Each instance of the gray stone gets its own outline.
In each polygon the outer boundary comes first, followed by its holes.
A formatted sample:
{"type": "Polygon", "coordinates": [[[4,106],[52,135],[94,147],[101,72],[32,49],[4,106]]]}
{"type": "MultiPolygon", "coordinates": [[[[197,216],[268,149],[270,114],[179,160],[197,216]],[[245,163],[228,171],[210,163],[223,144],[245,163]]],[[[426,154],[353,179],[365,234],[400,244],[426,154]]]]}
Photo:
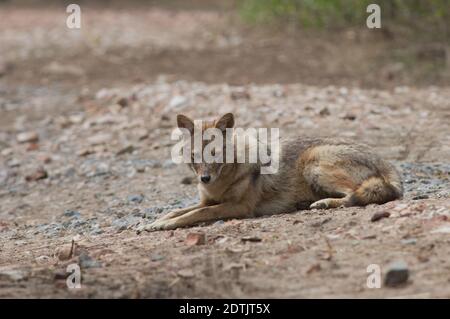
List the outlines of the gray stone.
{"type": "Polygon", "coordinates": [[[144,200],[144,196],[140,194],[136,194],[138,195],[129,195],[127,198],[128,202],[139,203],[140,203],[144,200]]]}
{"type": "Polygon", "coordinates": [[[153,261],[154,262],[163,260],[165,257],[162,255],[155,253],[150,256],[151,261],[153,261]]]}
{"type": "Polygon", "coordinates": [[[401,241],[402,244],[407,245],[415,245],[417,243],[417,239],[415,238],[408,238],[410,239],[405,239],[401,241]]]}
{"type": "Polygon", "coordinates": [[[81,216],[81,214],[77,211],[68,209],[64,211],[63,216],[66,217],[77,218],[81,216]]]}
{"type": "Polygon", "coordinates": [[[102,267],[102,265],[99,261],[95,260],[86,253],[84,252],[80,254],[79,259],[79,263],[81,268],[97,268],[102,267]]]}
{"type": "Polygon", "coordinates": [[[121,219],[117,219],[112,222],[112,226],[119,232],[127,229],[129,225],[129,223],[126,218],[119,218],[121,219]]]}
{"type": "Polygon", "coordinates": [[[409,275],[409,270],[407,264],[403,261],[396,261],[389,265],[385,276],[384,282],[385,286],[390,287],[395,287],[400,286],[404,284],[408,281],[409,275]]]}

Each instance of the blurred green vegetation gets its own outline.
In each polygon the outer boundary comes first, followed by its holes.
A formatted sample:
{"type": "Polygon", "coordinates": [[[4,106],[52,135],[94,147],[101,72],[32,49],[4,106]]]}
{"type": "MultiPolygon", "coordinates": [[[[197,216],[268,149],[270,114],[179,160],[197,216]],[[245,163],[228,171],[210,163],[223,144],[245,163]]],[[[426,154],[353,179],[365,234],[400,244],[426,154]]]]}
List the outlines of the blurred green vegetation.
{"type": "Polygon", "coordinates": [[[240,13],[246,21],[260,23],[280,22],[284,24],[292,24],[307,28],[333,29],[351,27],[365,27],[366,19],[370,13],[365,12],[367,7],[371,2],[381,6],[381,19],[382,27],[407,27],[410,31],[433,32],[432,36],[448,39],[450,31],[450,0],[445,0],[239,0],[240,13]]]}

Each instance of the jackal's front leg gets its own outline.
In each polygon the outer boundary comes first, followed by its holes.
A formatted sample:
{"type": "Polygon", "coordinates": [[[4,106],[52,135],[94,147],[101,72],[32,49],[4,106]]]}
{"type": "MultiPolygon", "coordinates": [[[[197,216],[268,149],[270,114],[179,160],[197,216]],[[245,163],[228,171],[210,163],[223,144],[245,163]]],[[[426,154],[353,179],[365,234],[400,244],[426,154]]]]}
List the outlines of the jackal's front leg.
{"type": "Polygon", "coordinates": [[[140,226],[137,230],[138,234],[144,230],[152,230],[151,226],[156,222],[167,220],[178,217],[182,215],[205,206],[205,204],[204,203],[200,203],[195,205],[180,209],[175,210],[168,213],[164,215],[155,221],[154,223],[147,225],[140,226]]]}
{"type": "Polygon", "coordinates": [[[162,220],[158,220],[151,224],[146,226],[145,230],[149,231],[158,230],[166,230],[193,225],[197,223],[222,219],[237,218],[241,218],[249,216],[251,212],[249,208],[243,205],[235,204],[229,204],[225,203],[216,205],[199,208],[177,217],[162,220]]]}
{"type": "Polygon", "coordinates": [[[180,216],[184,214],[194,210],[206,206],[202,204],[198,204],[184,208],[175,210],[168,213],[158,219],[159,220],[164,220],[180,216]]]}

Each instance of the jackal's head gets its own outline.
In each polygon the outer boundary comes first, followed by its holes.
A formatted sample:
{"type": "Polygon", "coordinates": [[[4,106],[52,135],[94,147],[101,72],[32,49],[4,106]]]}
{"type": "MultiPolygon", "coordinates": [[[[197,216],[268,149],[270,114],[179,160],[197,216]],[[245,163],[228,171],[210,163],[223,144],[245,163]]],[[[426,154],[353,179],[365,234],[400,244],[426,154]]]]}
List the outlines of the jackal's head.
{"type": "Polygon", "coordinates": [[[184,141],[190,145],[189,149],[191,153],[190,160],[188,164],[197,176],[198,182],[205,184],[212,184],[218,180],[219,176],[225,174],[230,165],[226,163],[227,130],[230,136],[230,131],[234,126],[234,117],[232,113],[228,113],[216,120],[209,120],[194,121],[186,116],[181,114],[177,116],[177,124],[179,128],[187,130],[190,134],[190,139],[184,141]]]}

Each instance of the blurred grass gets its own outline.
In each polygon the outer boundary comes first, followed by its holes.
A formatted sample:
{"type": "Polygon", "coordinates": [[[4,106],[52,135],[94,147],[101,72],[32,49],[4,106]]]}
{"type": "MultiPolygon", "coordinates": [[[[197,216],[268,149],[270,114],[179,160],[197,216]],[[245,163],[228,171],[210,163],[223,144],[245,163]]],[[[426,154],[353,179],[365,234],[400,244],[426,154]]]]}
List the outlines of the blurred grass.
{"type": "Polygon", "coordinates": [[[381,18],[382,28],[409,30],[411,34],[417,35],[417,32],[425,37],[430,37],[449,40],[450,36],[450,0],[444,0],[327,0],[238,0],[240,14],[247,22],[268,24],[273,22],[298,26],[305,28],[330,29],[335,29],[351,27],[365,27],[367,18],[370,13],[366,13],[367,6],[373,2],[381,6],[381,18]]]}

